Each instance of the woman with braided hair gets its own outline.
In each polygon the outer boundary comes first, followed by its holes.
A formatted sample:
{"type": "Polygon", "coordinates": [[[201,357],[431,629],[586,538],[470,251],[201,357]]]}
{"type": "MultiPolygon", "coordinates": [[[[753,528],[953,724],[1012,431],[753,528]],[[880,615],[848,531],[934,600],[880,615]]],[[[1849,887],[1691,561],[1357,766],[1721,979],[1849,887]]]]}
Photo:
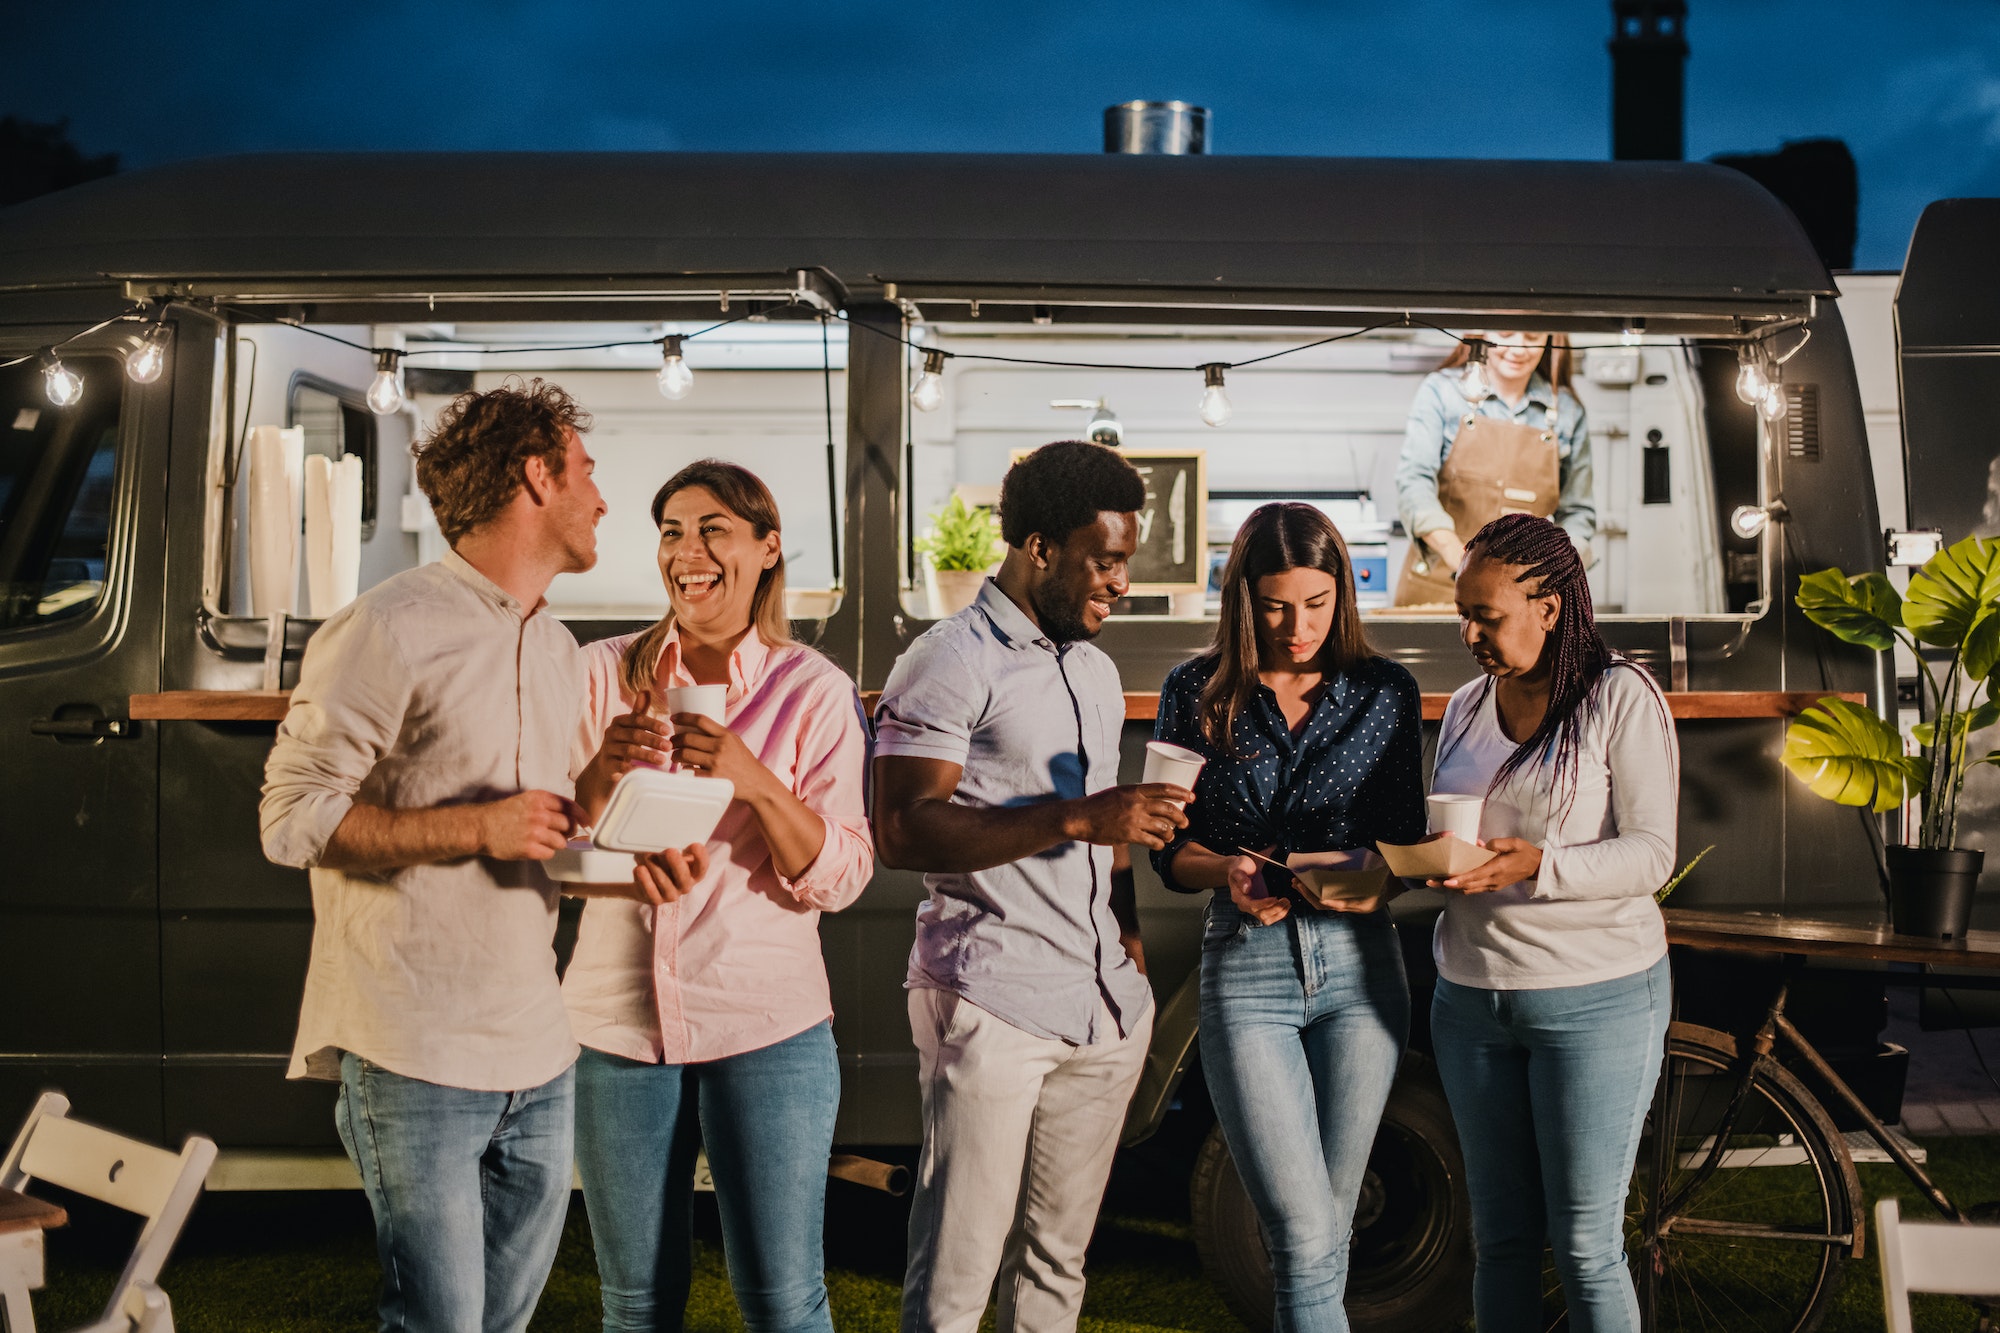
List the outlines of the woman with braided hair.
{"type": "Polygon", "coordinates": [[[1465,1154],[1476,1250],[1475,1311],[1480,1333],[1542,1329],[1542,1252],[1552,1248],[1572,1328],[1585,1333],[1639,1329],[1639,1313],[1623,1250],[1624,1205],[1644,1117],[1662,1063],[1670,1000],[1664,924],[1653,895],[1675,864],[1678,746],[1663,698],[1645,671],[1610,652],[1595,627],[1583,565],[1568,534],[1546,519],[1511,513],[1484,525],[1470,542],[1455,588],[1462,638],[1484,674],[1454,693],[1442,722],[1432,791],[1484,797],[1479,840],[1496,854],[1485,865],[1433,885],[1450,893],[1433,942],[1439,974],[1431,1021],[1436,1055],[1465,1154]]]}

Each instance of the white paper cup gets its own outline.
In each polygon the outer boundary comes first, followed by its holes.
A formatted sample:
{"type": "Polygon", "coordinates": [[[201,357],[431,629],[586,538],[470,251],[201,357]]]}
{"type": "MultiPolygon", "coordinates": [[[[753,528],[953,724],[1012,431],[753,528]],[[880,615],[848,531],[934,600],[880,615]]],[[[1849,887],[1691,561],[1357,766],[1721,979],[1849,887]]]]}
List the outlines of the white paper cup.
{"type": "Polygon", "coordinates": [[[1205,763],[1204,757],[1183,747],[1160,741],[1149,741],[1146,748],[1147,752],[1142,779],[1144,783],[1167,783],[1193,792],[1197,778],[1205,763]]]}
{"type": "Polygon", "coordinates": [[[666,710],[669,717],[678,714],[697,714],[723,724],[727,688],[724,684],[671,687],[666,692],[666,710]]]}
{"type": "Polygon", "coordinates": [[[1434,794],[1425,799],[1430,833],[1439,834],[1448,833],[1467,843],[1478,841],[1484,798],[1469,795],[1447,794],[1434,794]]]}

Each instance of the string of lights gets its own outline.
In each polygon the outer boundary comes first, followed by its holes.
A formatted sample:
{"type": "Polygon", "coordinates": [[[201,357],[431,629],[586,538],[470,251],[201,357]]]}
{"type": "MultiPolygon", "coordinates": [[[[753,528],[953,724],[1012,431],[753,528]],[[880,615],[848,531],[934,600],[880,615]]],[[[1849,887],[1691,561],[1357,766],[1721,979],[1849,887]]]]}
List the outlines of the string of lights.
{"type": "MultiPolygon", "coordinates": [[[[817,315],[822,324],[832,317],[921,354],[924,363],[908,394],[913,409],[929,413],[943,404],[945,363],[953,359],[1072,369],[1198,373],[1204,382],[1198,410],[1202,422],[1218,428],[1235,412],[1226,387],[1226,373],[1384,330],[1421,328],[1436,332],[1468,348],[1461,383],[1467,400],[1475,402],[1492,395],[1487,337],[1463,335],[1407,313],[1356,329],[1236,361],[1212,361],[1190,366],[1071,360],[947,349],[923,344],[871,322],[854,320],[841,311],[817,315]]],[[[147,325],[125,357],[126,375],[137,384],[153,384],[163,373],[173,333],[165,317],[176,306],[212,313],[210,309],[170,300],[142,303],[25,356],[0,363],[0,369],[39,359],[48,400],[57,407],[71,406],[82,396],[83,382],[60,358],[59,349],[121,321],[138,321],[147,325]]],[[[371,355],[376,368],[365,399],[376,415],[394,414],[408,402],[402,371],[408,359],[432,355],[463,355],[469,349],[457,346],[406,348],[361,343],[299,321],[232,307],[213,307],[241,322],[282,325],[371,355]]],[[[739,322],[769,316],[768,307],[727,318],[693,332],[577,344],[472,348],[481,356],[571,353],[657,345],[663,358],[655,377],[660,394],[671,402],[684,399],[692,389],[695,377],[685,358],[685,344],[739,322]]],[[[1777,422],[1787,411],[1781,368],[1810,341],[1811,328],[1805,328],[1799,341],[1781,354],[1774,351],[1770,334],[1735,343],[1740,366],[1735,384],[1737,396],[1768,422],[1777,422]]],[[[1634,348],[1644,339],[1644,320],[1632,319],[1621,331],[1621,345],[1634,348]]]]}

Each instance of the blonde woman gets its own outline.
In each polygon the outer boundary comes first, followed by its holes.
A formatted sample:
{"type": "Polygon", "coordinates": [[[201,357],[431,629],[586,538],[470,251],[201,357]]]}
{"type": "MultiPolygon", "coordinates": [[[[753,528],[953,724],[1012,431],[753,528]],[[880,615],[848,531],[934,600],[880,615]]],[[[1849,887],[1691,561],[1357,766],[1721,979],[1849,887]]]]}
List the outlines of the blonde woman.
{"type": "Polygon", "coordinates": [[[594,819],[632,764],[675,765],[732,780],[736,795],[706,848],[662,854],[678,873],[655,878],[660,905],[604,897],[589,902],[563,989],[578,1042],[577,1156],[599,1261],[605,1330],[680,1329],[690,1281],[690,1209],[696,1149],[705,1145],[715,1183],[732,1286],[747,1329],[830,1331],[822,1248],[825,1177],[840,1089],[829,993],[817,928],[819,914],[852,903],[870,879],[874,856],[862,800],[866,742],[853,682],[831,662],[788,637],[778,510],[768,488],[747,469],[707,459],[678,471],[652,500],[669,612],[648,631],[588,647],[590,689],[582,745],[596,749],[577,781],[577,800],[594,819]],[[690,714],[655,716],[669,687],[726,684],[725,722],[690,714]]]}

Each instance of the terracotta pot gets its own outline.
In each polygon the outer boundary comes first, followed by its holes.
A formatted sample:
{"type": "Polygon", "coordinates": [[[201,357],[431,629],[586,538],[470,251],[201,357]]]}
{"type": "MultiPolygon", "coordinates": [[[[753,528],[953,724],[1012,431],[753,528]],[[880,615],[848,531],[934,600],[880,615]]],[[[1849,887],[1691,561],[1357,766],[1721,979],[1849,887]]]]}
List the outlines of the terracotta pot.
{"type": "Polygon", "coordinates": [[[976,599],[987,575],[983,570],[962,571],[956,570],[938,570],[933,572],[937,592],[932,605],[933,618],[940,619],[953,615],[970,606],[976,599]]]}
{"type": "Polygon", "coordinates": [[[1962,940],[1967,932],[1977,882],[1983,866],[1983,851],[1970,849],[1923,849],[1891,845],[1885,849],[1890,881],[1891,914],[1894,933],[1944,940],[1962,940]]]}

